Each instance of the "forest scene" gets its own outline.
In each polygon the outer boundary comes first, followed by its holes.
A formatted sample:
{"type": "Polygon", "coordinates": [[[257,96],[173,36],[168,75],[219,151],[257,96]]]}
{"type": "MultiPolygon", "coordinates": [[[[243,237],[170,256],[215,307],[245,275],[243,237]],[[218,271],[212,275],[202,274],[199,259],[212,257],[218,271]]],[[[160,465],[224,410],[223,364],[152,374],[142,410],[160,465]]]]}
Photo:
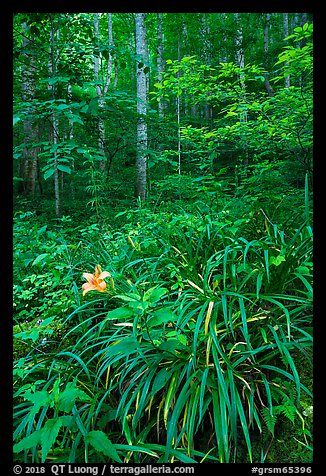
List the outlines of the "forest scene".
{"type": "Polygon", "coordinates": [[[313,15],[309,13],[115,13],[17,13],[13,14],[13,256],[13,455],[17,463],[108,463],[313,463],[313,279],[313,15]]]}

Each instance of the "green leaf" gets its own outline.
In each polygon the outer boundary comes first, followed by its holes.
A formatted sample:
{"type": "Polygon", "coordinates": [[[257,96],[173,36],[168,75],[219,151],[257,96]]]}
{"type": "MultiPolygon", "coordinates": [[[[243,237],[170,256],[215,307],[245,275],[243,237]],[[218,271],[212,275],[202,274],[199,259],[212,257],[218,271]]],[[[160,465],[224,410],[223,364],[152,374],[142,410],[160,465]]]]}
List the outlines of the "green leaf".
{"type": "Polygon", "coordinates": [[[128,355],[135,352],[139,349],[139,344],[137,340],[133,337],[127,337],[115,344],[111,344],[107,349],[106,352],[106,356],[111,356],[119,354],[123,354],[127,356],[128,355]]]}
{"type": "Polygon", "coordinates": [[[66,173],[70,174],[71,172],[71,168],[67,166],[63,165],[59,165],[57,166],[58,170],[59,170],[66,173]]]}
{"type": "Polygon", "coordinates": [[[44,174],[44,179],[46,180],[54,174],[55,170],[54,168],[49,168],[44,174]]]}
{"type": "Polygon", "coordinates": [[[170,321],[174,322],[179,318],[168,308],[164,308],[156,310],[147,322],[147,324],[151,327],[159,325],[163,323],[170,322],[170,321]]]}
{"type": "Polygon", "coordinates": [[[300,267],[296,268],[296,274],[306,275],[310,276],[310,271],[308,267],[304,266],[298,266],[300,267]]]}
{"type": "Polygon", "coordinates": [[[274,430],[277,419],[277,416],[272,414],[271,414],[270,410],[266,407],[261,410],[261,415],[262,413],[265,422],[269,431],[274,435],[274,430]]]}
{"type": "Polygon", "coordinates": [[[250,461],[251,463],[252,461],[252,456],[251,441],[249,433],[249,429],[244,410],[242,404],[241,399],[237,391],[236,394],[236,400],[237,410],[242,427],[246,442],[247,446],[248,453],[250,461]]]}
{"type": "Polygon", "coordinates": [[[129,295],[125,294],[115,295],[115,298],[121,299],[122,301],[129,302],[140,301],[140,296],[135,294],[130,293],[132,294],[129,295]]]}
{"type": "Polygon", "coordinates": [[[76,401],[77,400],[81,401],[86,402],[91,400],[89,396],[82,390],[76,387],[76,382],[69,382],[66,387],[64,391],[60,393],[57,402],[57,410],[67,413],[71,412],[72,409],[76,401]]]}
{"type": "Polygon", "coordinates": [[[69,108],[69,105],[65,104],[58,104],[60,105],[56,106],[56,108],[58,111],[62,111],[63,110],[69,108]]]}
{"type": "Polygon", "coordinates": [[[106,320],[119,319],[125,319],[130,317],[134,314],[134,310],[129,307],[121,307],[110,311],[107,313],[106,320]]]}
{"type": "Polygon", "coordinates": [[[165,369],[164,368],[159,371],[154,380],[153,385],[151,391],[151,395],[154,395],[166,385],[168,381],[171,377],[171,373],[165,369]]]}
{"type": "Polygon", "coordinates": [[[13,451],[16,453],[33,448],[34,447],[40,443],[41,439],[42,429],[34,432],[30,435],[24,438],[18,443],[13,446],[13,451]]]}
{"type": "Polygon", "coordinates": [[[54,418],[46,421],[44,426],[41,431],[41,436],[40,440],[42,448],[42,463],[44,463],[46,459],[48,453],[51,448],[55,442],[58,435],[60,429],[63,424],[61,418],[54,418]]]}
{"type": "Polygon", "coordinates": [[[80,117],[76,115],[72,115],[70,118],[71,122],[74,123],[78,123],[82,125],[84,125],[84,123],[80,117]]]}
{"type": "Polygon", "coordinates": [[[269,264],[274,264],[272,265],[279,266],[282,262],[286,261],[285,257],[281,255],[277,255],[279,256],[270,256],[269,260],[269,264]]]}
{"type": "Polygon", "coordinates": [[[144,294],[143,300],[146,301],[148,300],[149,301],[152,303],[158,301],[162,296],[168,292],[168,289],[166,288],[160,288],[154,287],[152,288],[151,288],[147,291],[144,294]]]}
{"type": "Polygon", "coordinates": [[[34,410],[37,411],[43,406],[47,406],[51,404],[52,403],[52,399],[48,392],[45,390],[41,390],[33,393],[31,391],[27,391],[23,396],[26,400],[28,400],[34,404],[35,408],[34,410]]]}
{"type": "Polygon", "coordinates": [[[32,266],[36,266],[37,265],[43,261],[48,257],[48,253],[43,253],[36,257],[32,264],[32,266]]]}
{"type": "Polygon", "coordinates": [[[183,352],[186,348],[186,346],[181,343],[179,339],[171,338],[166,341],[167,342],[162,342],[158,347],[160,350],[167,351],[170,353],[175,353],[176,349],[183,350],[183,352]]]}
{"type": "Polygon", "coordinates": [[[123,463],[116,450],[115,447],[103,431],[95,430],[91,430],[84,438],[86,444],[91,444],[95,450],[100,452],[112,459],[114,461],[119,463],[123,463]]]}

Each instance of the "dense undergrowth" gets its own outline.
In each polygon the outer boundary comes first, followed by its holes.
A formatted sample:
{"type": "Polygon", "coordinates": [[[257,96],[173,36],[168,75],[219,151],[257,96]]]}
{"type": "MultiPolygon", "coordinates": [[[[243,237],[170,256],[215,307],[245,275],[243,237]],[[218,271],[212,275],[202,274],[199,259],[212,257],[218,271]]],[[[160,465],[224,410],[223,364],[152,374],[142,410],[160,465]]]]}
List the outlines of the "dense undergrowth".
{"type": "Polygon", "coordinates": [[[133,209],[112,210],[101,222],[86,218],[77,225],[73,216],[67,216],[48,226],[31,211],[16,210],[14,222],[14,317],[14,399],[14,450],[17,461],[34,462],[233,462],[308,462],[312,460],[312,237],[308,198],[298,194],[296,212],[289,210],[285,196],[277,201],[256,194],[256,200],[245,195],[219,199],[216,190],[205,189],[201,201],[188,201],[183,197],[167,197],[159,202],[156,196],[145,205],[138,202],[133,209]],[[87,273],[88,284],[95,283],[94,289],[82,294],[83,273],[87,273]],[[104,285],[98,275],[106,270],[104,285]]]}

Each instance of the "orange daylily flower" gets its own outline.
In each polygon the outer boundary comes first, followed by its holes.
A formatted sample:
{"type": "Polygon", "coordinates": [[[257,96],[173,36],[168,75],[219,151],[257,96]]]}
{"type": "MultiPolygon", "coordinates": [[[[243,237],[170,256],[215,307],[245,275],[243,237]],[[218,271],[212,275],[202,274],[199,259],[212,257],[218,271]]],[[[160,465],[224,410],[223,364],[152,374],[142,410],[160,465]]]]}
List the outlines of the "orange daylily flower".
{"type": "Polygon", "coordinates": [[[109,272],[105,271],[102,272],[101,268],[98,264],[95,268],[95,270],[94,274],[88,273],[83,273],[82,277],[86,278],[87,282],[82,285],[83,292],[83,296],[88,292],[92,290],[96,290],[100,292],[105,292],[106,288],[106,283],[104,279],[111,276],[109,272]]]}

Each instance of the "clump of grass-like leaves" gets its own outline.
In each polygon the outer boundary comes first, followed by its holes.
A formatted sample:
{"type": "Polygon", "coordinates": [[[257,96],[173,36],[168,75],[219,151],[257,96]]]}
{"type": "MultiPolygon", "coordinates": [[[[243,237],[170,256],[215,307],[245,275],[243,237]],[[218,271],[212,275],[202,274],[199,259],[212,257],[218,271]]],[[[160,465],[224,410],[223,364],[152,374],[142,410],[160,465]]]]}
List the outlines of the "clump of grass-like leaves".
{"type": "Polygon", "coordinates": [[[27,461],[51,460],[137,462],[236,462],[238,445],[245,441],[247,460],[253,461],[252,436],[274,419],[280,408],[280,399],[286,403],[291,418],[297,414],[302,393],[311,394],[300,380],[293,351],[303,352],[311,345],[311,264],[312,230],[305,223],[299,229],[282,231],[275,225],[269,227],[263,237],[247,240],[241,233],[243,220],[231,225],[220,217],[183,217],[157,227],[155,233],[139,232],[131,236],[116,235],[113,243],[97,245],[96,261],[112,275],[105,292],[87,298],[68,318],[71,328],[67,337],[71,344],[52,355],[42,356],[20,363],[30,374],[42,376],[47,368],[47,383],[18,392],[21,402],[16,409],[16,452],[24,451],[27,461]],[[288,381],[294,385],[295,400],[290,399],[288,381]],[[53,448],[45,438],[51,431],[53,448]],[[67,384],[57,380],[64,374],[67,384]]]}

